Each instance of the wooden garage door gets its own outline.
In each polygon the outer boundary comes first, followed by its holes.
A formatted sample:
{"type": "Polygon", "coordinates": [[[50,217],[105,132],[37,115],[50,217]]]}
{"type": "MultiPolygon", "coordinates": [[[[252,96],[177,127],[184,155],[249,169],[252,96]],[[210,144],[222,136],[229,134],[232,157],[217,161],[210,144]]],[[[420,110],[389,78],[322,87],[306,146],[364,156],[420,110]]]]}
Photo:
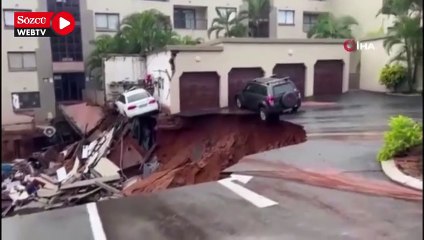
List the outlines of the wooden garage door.
{"type": "Polygon", "coordinates": [[[197,111],[215,109],[219,108],[219,95],[220,91],[219,86],[219,75],[215,72],[184,72],[180,78],[180,112],[197,111]]]}
{"type": "Polygon", "coordinates": [[[248,81],[252,80],[259,77],[263,77],[264,75],[262,68],[258,67],[256,68],[232,68],[228,74],[228,105],[230,108],[234,108],[236,106],[235,101],[235,95],[243,89],[248,81]]]}
{"type": "Polygon", "coordinates": [[[325,95],[341,94],[343,86],[343,66],[344,64],[342,60],[320,60],[315,63],[314,69],[314,96],[325,95]]]}
{"type": "Polygon", "coordinates": [[[306,68],[304,64],[300,64],[276,64],[273,69],[273,74],[278,76],[279,77],[284,77],[289,76],[291,79],[295,84],[302,95],[302,97],[304,96],[305,92],[305,81],[306,77],[305,76],[306,72],[306,68]]]}

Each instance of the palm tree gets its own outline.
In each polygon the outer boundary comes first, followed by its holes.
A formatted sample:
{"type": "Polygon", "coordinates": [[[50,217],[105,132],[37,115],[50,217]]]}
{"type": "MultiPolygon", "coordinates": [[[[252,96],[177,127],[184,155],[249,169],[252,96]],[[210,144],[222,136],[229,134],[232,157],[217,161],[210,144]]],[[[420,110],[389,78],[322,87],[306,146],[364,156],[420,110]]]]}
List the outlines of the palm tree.
{"type": "Polygon", "coordinates": [[[125,47],[125,43],[122,39],[117,36],[104,35],[100,35],[94,40],[89,43],[95,46],[94,50],[91,52],[86,63],[86,66],[88,70],[89,75],[91,75],[97,83],[100,83],[102,74],[101,73],[102,65],[103,61],[109,54],[116,53],[125,53],[126,51],[125,47]]]}
{"type": "Polygon", "coordinates": [[[160,12],[154,9],[150,9],[141,13],[135,13],[130,15],[123,19],[119,34],[118,32],[119,37],[125,39],[132,52],[141,54],[143,56],[155,51],[161,50],[168,44],[169,44],[176,35],[176,33],[172,31],[172,27],[169,16],[167,16],[160,12]]]}
{"type": "Polygon", "coordinates": [[[349,16],[344,16],[336,18],[333,14],[329,13],[325,13],[320,15],[317,20],[317,22],[311,29],[307,34],[308,38],[353,38],[352,33],[351,26],[359,24],[353,17],[349,16]]]}
{"type": "Polygon", "coordinates": [[[259,35],[259,30],[261,26],[261,23],[269,19],[269,15],[271,8],[270,1],[268,0],[247,0],[248,8],[248,13],[249,23],[251,30],[252,36],[254,37],[258,37],[259,35]]]}
{"type": "Polygon", "coordinates": [[[422,60],[423,48],[422,50],[423,35],[421,23],[422,21],[422,0],[392,0],[387,2],[386,9],[381,9],[378,14],[385,12],[396,17],[392,27],[388,29],[387,36],[383,43],[386,50],[389,54],[393,53],[394,55],[390,61],[404,62],[406,64],[407,74],[407,78],[406,78],[408,90],[413,91],[418,71],[417,65],[422,64],[422,60]]]}
{"type": "Polygon", "coordinates": [[[239,12],[238,14],[234,16],[234,11],[227,9],[224,11],[220,11],[219,9],[215,9],[218,16],[217,18],[213,19],[211,26],[208,30],[208,37],[210,38],[212,33],[215,32],[216,38],[219,38],[221,32],[224,32],[224,37],[242,37],[247,36],[247,26],[242,23],[242,21],[248,18],[247,12],[243,11],[239,12]]]}
{"type": "Polygon", "coordinates": [[[130,15],[123,19],[120,30],[115,36],[105,35],[100,36],[90,43],[96,47],[91,53],[86,64],[90,75],[100,84],[102,80],[102,72],[101,72],[103,61],[109,54],[140,54],[141,56],[145,56],[153,52],[162,50],[166,45],[173,44],[193,45],[201,42],[201,39],[194,39],[188,36],[182,37],[177,34],[172,30],[172,26],[169,17],[156,10],[149,10],[141,13],[135,13],[130,15]]]}
{"type": "Polygon", "coordinates": [[[422,0],[384,0],[384,3],[382,8],[378,11],[377,16],[381,14],[385,14],[397,16],[403,15],[407,15],[412,13],[416,13],[416,12],[420,13],[422,12],[423,2],[422,0]]]}

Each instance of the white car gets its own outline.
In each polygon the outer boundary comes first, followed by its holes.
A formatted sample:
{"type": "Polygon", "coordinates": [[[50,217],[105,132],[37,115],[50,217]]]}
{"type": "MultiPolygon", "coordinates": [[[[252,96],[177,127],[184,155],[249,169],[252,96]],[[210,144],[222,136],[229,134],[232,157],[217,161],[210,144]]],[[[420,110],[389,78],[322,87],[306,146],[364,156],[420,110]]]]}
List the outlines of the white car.
{"type": "Polygon", "coordinates": [[[125,92],[120,95],[115,103],[118,111],[123,115],[129,118],[134,118],[132,117],[148,114],[154,114],[159,112],[159,105],[155,98],[148,92],[143,89],[139,88],[137,89],[133,89],[125,92]]]}

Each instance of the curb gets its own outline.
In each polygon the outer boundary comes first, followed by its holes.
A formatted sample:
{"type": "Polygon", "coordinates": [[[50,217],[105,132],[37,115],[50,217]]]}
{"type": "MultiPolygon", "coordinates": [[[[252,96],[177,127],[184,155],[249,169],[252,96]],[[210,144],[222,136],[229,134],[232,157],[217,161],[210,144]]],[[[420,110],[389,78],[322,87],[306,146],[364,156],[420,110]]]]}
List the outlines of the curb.
{"type": "Polygon", "coordinates": [[[420,93],[402,94],[404,93],[392,93],[386,92],[385,94],[390,96],[394,96],[409,97],[415,97],[422,96],[422,94],[420,93]]]}
{"type": "Polygon", "coordinates": [[[383,136],[384,134],[384,132],[326,132],[322,133],[318,132],[313,132],[308,134],[307,133],[307,137],[320,137],[343,136],[383,136]]]}
{"type": "Polygon", "coordinates": [[[397,167],[394,160],[392,159],[393,160],[381,161],[381,166],[383,171],[388,178],[395,182],[410,188],[421,191],[423,190],[423,184],[422,180],[409,176],[400,171],[397,167]]]}

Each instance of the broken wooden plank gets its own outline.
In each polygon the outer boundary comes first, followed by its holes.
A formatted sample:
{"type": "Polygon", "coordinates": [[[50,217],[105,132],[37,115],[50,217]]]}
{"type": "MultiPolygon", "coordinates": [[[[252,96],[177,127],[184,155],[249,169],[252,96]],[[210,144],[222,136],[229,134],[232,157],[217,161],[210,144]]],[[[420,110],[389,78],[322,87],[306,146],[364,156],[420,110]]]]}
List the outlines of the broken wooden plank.
{"type": "Polygon", "coordinates": [[[74,201],[83,199],[89,196],[94,194],[100,190],[101,188],[102,187],[98,187],[93,190],[89,191],[88,192],[75,195],[70,196],[67,200],[68,202],[72,202],[74,201]]]}
{"type": "Polygon", "coordinates": [[[117,189],[107,184],[102,182],[96,181],[95,183],[97,186],[102,188],[106,190],[111,193],[121,195],[121,191],[120,191],[117,189]]]}
{"type": "Polygon", "coordinates": [[[103,182],[110,182],[120,180],[120,176],[118,175],[114,176],[111,176],[107,177],[97,178],[79,181],[70,184],[66,184],[64,185],[59,189],[64,190],[66,190],[76,188],[84,187],[92,185],[96,185],[95,184],[96,181],[103,182]]]}
{"type": "Polygon", "coordinates": [[[37,196],[41,198],[51,198],[53,197],[61,194],[61,192],[56,190],[46,189],[42,188],[37,191],[37,196]]]}

